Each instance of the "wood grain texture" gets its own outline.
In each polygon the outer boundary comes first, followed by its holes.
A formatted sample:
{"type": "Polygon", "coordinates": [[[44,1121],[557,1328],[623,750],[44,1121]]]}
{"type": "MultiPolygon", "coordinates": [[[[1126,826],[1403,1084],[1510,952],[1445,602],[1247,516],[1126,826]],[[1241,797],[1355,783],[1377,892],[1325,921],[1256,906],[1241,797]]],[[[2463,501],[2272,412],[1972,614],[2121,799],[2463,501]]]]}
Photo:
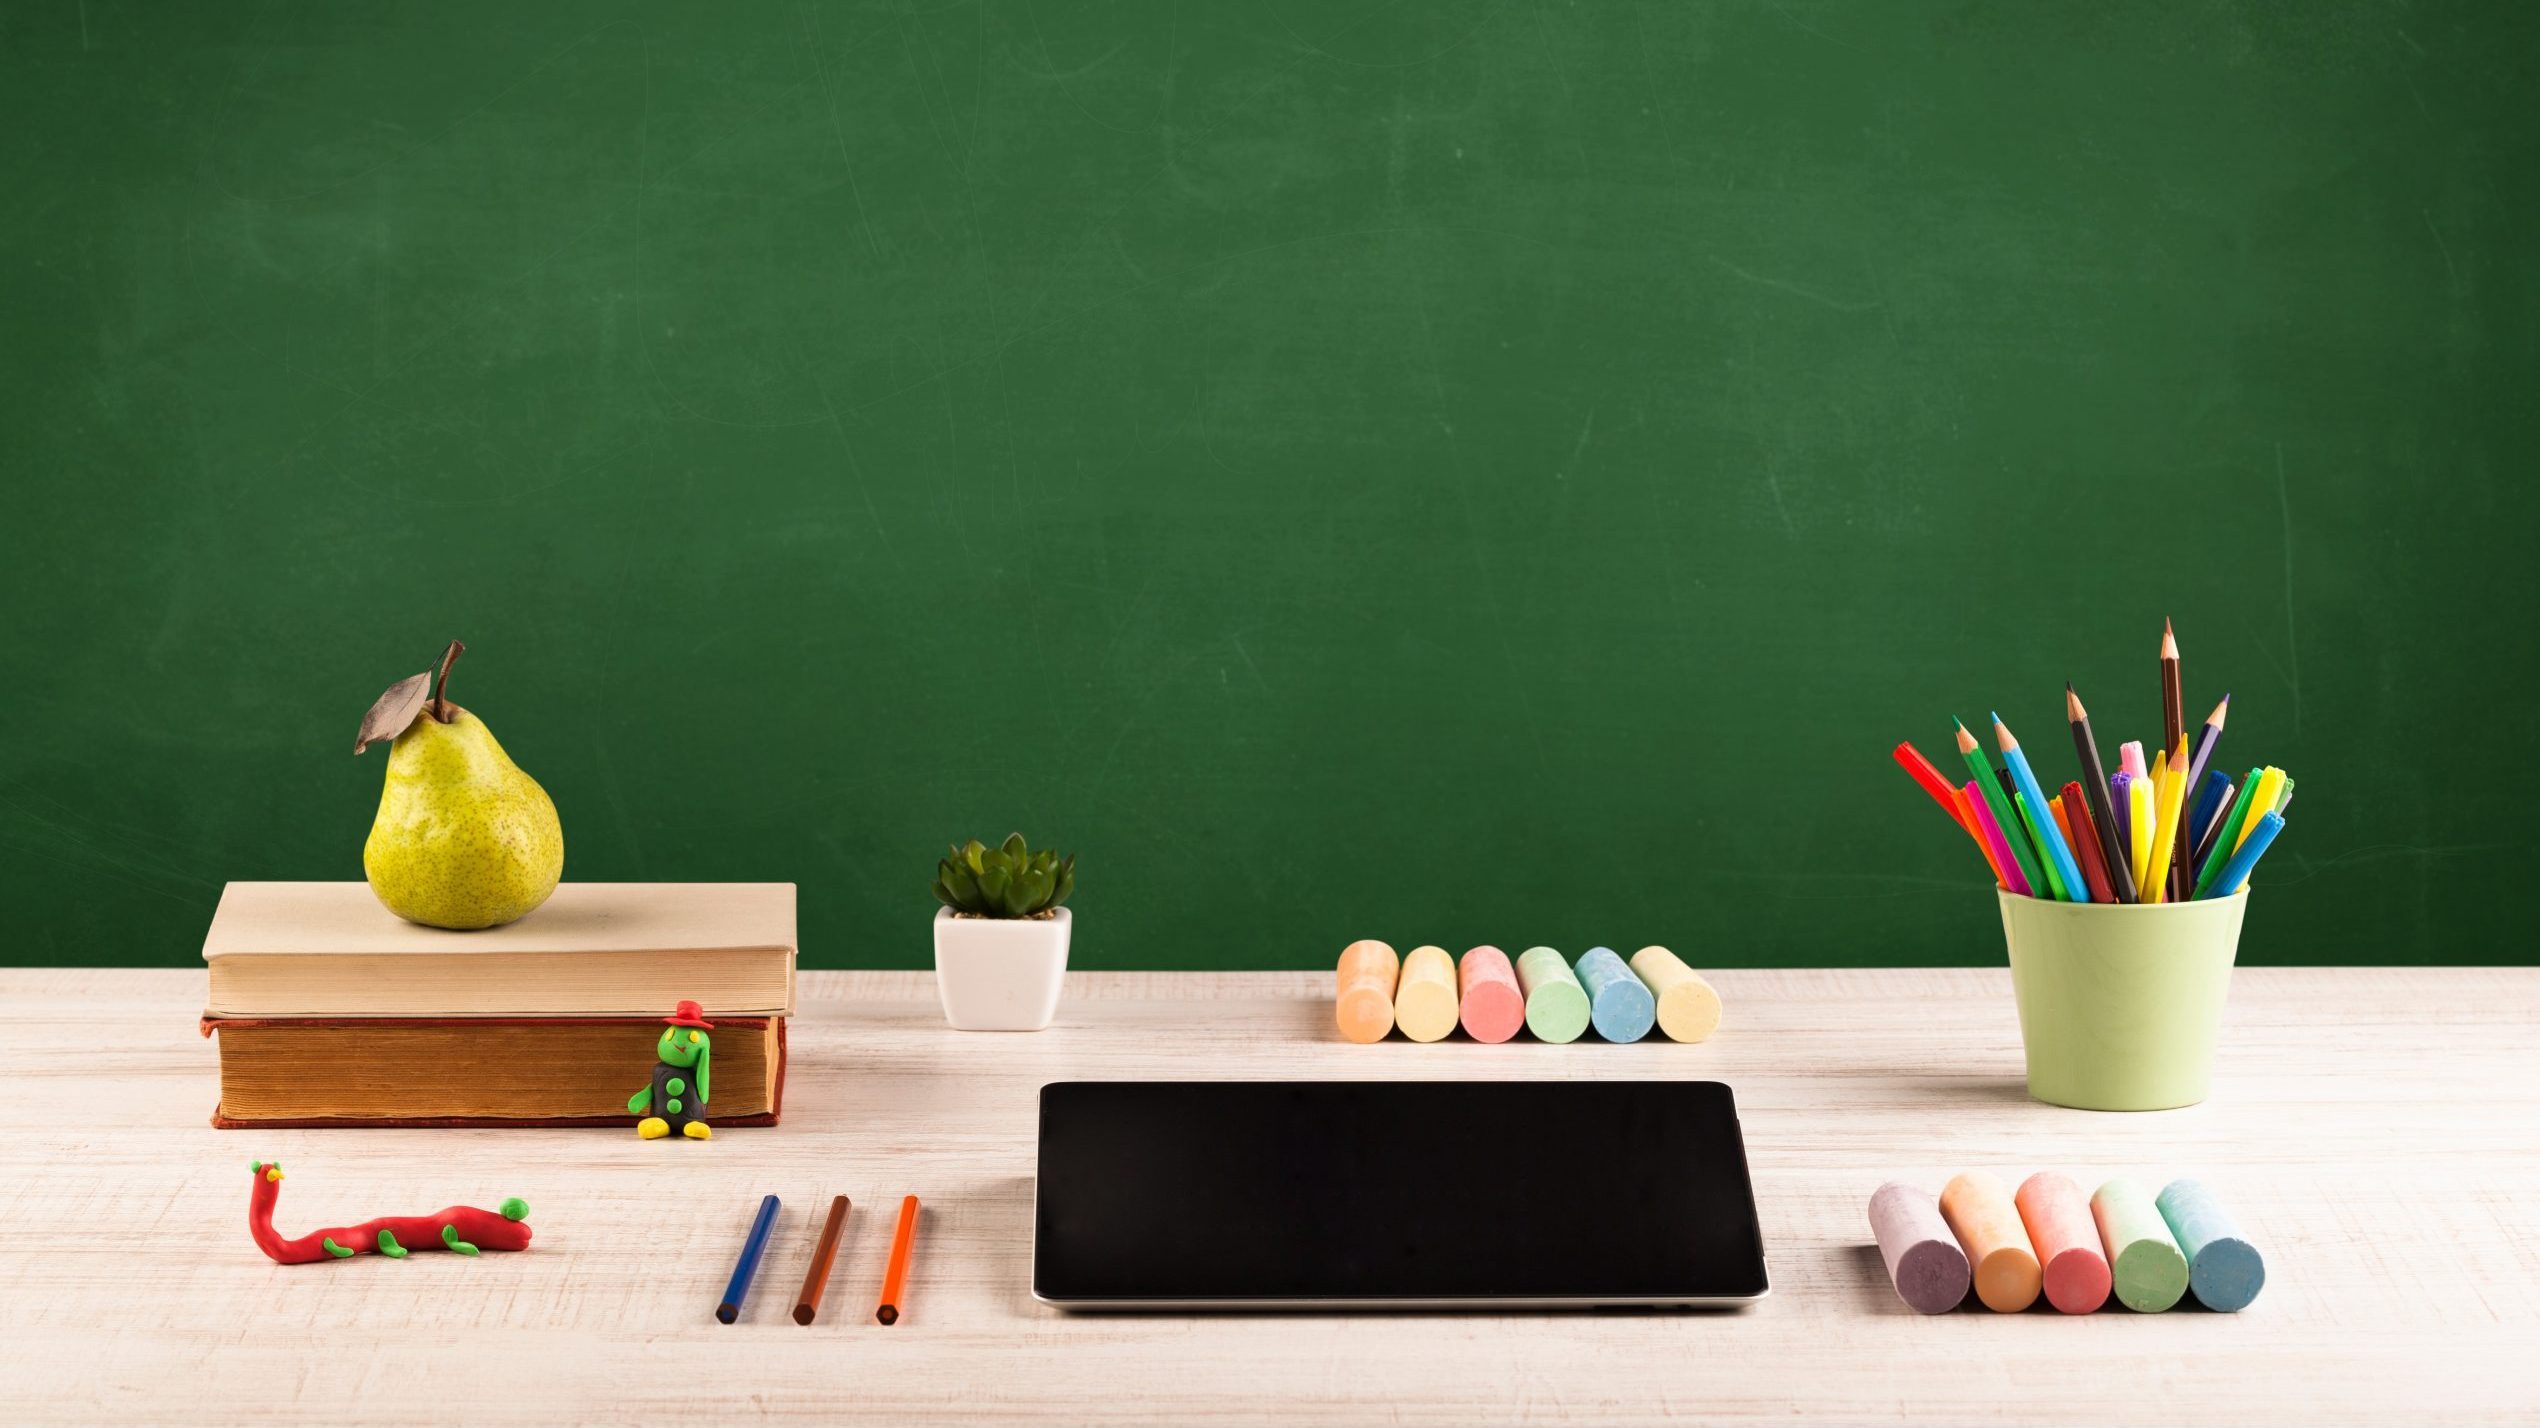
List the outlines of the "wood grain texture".
{"type": "Polygon", "coordinates": [[[2539,1410],[2540,1114],[2527,1030],[2540,1016],[2540,970],[2251,969],[2238,978],[2211,1103],[2132,1117],[2061,1110],[2026,1100],[2007,975],[1975,970],[1720,971],[1725,1025],[1704,1045],[1344,1044],[1331,1027],[1328,974],[1078,974],[1050,1032],[966,1035],[945,1029],[924,973],[805,973],[784,1126],[671,1145],[610,1131],[212,1131],[213,1050],[194,1033],[200,971],[0,971],[11,1026],[0,1059],[26,1121],[0,1142],[0,1341],[10,1345],[12,1421],[361,1422],[1235,1422],[2060,1421],[2190,1423],[2527,1420],[2539,1410]],[[1710,1076],[1738,1090],[1776,1289],[1743,1314],[1070,1318],[1028,1297],[1034,1088],[1054,1078],[1710,1076]],[[1863,1212],[1870,1191],[1892,1176],[1935,1187],[1959,1169],[2206,1179],[2270,1257],[2266,1293],[2242,1315],[1911,1315],[1887,1287],[1863,1212]],[[273,1266],[244,1233],[250,1159],[289,1168],[277,1220],[286,1233],[383,1214],[524,1196],[538,1238],[527,1254],[273,1266]],[[881,1206],[914,1192],[926,1205],[904,1324],[871,1323],[891,1217],[855,1217],[820,1324],[801,1329],[785,1313],[829,1195],[881,1206]],[[761,1286],[735,1328],[709,1317],[758,1194],[786,1200],[761,1286]]]}

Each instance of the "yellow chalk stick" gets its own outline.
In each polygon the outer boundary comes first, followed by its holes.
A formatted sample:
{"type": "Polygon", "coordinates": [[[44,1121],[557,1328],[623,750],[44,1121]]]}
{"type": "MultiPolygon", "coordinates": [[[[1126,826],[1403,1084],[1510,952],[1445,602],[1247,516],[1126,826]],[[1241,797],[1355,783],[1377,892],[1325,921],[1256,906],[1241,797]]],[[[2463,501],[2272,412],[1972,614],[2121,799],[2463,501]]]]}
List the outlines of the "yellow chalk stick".
{"type": "Polygon", "coordinates": [[[1651,989],[1657,1004],[1656,1015],[1659,1028],[1670,1040],[1682,1043],[1702,1042],[1714,1032],[1721,1019],[1721,1001],[1715,990],[1672,951],[1662,946],[1648,946],[1635,953],[1628,962],[1633,972],[1651,989]]]}
{"type": "Polygon", "coordinates": [[[1433,1042],[1444,1038],[1456,1027],[1459,1014],[1458,973],[1452,957],[1441,947],[1423,945],[1404,956],[1395,995],[1394,1020],[1406,1036],[1417,1042],[1433,1042]]]}

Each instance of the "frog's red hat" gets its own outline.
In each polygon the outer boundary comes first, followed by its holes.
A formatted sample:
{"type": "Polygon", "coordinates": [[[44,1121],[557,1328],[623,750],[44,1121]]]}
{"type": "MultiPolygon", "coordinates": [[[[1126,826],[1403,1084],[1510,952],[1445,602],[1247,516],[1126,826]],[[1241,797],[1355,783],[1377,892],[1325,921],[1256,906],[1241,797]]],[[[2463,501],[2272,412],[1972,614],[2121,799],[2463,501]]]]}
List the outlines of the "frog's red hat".
{"type": "Polygon", "coordinates": [[[701,1005],[693,1000],[678,1001],[674,1014],[666,1019],[666,1025],[711,1030],[713,1025],[704,1018],[701,1005]]]}

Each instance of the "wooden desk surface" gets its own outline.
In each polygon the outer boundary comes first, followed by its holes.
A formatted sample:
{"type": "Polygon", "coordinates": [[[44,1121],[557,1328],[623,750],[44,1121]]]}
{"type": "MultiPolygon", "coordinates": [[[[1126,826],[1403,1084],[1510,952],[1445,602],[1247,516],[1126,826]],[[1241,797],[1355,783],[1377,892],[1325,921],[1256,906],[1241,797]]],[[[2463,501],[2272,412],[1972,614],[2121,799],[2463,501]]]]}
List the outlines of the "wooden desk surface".
{"type": "Polygon", "coordinates": [[[1963,970],[1719,972],[1727,1025],[1705,1046],[1343,1045],[1329,1032],[1327,979],[1310,974],[1073,975],[1058,1028],[1033,1036],[948,1031],[924,973],[806,974],[784,1125],[689,1145],[606,1131],[213,1131],[214,1051],[195,1034],[199,971],[0,971],[12,1129],[0,1143],[0,1323],[12,1424],[123,1418],[160,1422],[987,1421],[1188,1423],[1197,1419],[1416,1423],[1709,1421],[2423,1422],[2540,1416],[2540,1053],[2540,969],[2244,970],[2237,979],[2212,1103],[2148,1116],[2075,1113],[2026,1100],[2007,973],[1963,970]],[[1739,1314],[1071,1318],[1028,1295],[1034,1088],[1063,1078],[1600,1076],[1723,1078],[1740,1098],[1776,1290],[1739,1314]],[[1884,1283],[1862,1207],[1877,1182],[1979,1168],[2209,1177],[2269,1255],[2269,1287],[2245,1314],[1909,1315],[1884,1283]],[[282,1232],[522,1195],[538,1238],[527,1254],[274,1266],[245,1234],[248,1161],[283,1161],[282,1232]],[[806,1330],[786,1317],[828,1195],[857,1200],[823,1322],[806,1330]],[[906,1321],[887,1329],[870,1320],[893,1207],[909,1191],[927,1203],[906,1321]],[[709,1318],[758,1195],[771,1191],[786,1207],[743,1323],[723,1328],[709,1318]]]}

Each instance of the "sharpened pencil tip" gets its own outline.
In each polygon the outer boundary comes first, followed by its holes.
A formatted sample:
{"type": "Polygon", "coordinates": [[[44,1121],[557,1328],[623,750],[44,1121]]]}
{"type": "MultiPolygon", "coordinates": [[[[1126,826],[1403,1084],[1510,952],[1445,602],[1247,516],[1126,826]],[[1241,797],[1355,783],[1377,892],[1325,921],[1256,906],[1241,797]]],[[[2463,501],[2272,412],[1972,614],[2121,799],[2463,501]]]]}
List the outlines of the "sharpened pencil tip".
{"type": "Polygon", "coordinates": [[[2067,702],[2068,722],[2079,723],[2087,718],[2086,710],[2072,685],[2068,682],[2066,687],[2067,691],[2067,702]]]}
{"type": "Polygon", "coordinates": [[[2178,660],[2179,653],[2173,629],[2169,620],[2165,616],[2163,640],[2159,657],[2165,660],[2178,660]]]}

